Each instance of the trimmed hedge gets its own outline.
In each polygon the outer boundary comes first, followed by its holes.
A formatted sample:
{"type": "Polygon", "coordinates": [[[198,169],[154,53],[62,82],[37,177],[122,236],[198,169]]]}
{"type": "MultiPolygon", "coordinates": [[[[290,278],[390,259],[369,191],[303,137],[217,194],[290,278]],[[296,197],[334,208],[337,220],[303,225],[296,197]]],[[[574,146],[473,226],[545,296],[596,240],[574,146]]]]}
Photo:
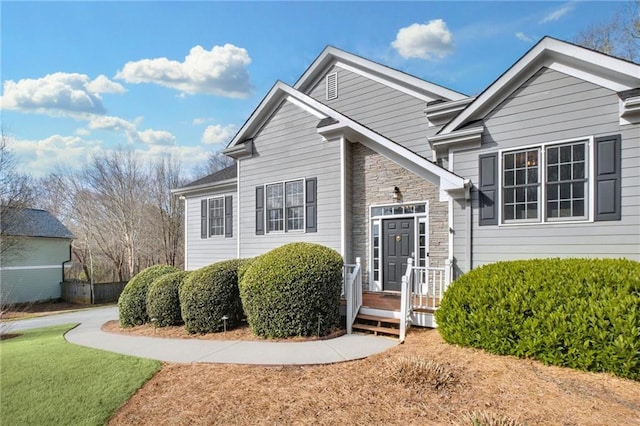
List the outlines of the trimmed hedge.
{"type": "Polygon", "coordinates": [[[180,271],[161,276],[153,281],[149,288],[147,296],[147,314],[151,321],[155,320],[155,326],[162,327],[182,324],[182,319],[179,298],[179,287],[190,272],[180,271]]]}
{"type": "Polygon", "coordinates": [[[545,363],[598,372],[609,372],[622,377],[640,380],[640,263],[624,259],[537,259],[490,264],[471,271],[452,283],[435,314],[440,334],[447,342],[484,349],[492,353],[535,358],[545,363]]]}
{"type": "Polygon", "coordinates": [[[179,271],[177,268],[166,265],[156,265],[145,269],[137,274],[128,282],[120,296],[118,302],[120,325],[123,327],[129,327],[143,324],[149,321],[146,306],[148,288],[155,279],[166,274],[179,271]]]}
{"type": "Polygon", "coordinates": [[[191,333],[205,333],[222,331],[224,327],[223,316],[227,316],[227,328],[231,328],[239,324],[243,316],[242,306],[240,300],[238,286],[238,268],[245,261],[241,259],[234,259],[213,264],[194,271],[186,278],[179,290],[179,295],[182,317],[187,331],[191,333]]]}
{"type": "Polygon", "coordinates": [[[272,250],[254,260],[240,283],[240,294],[248,322],[254,334],[265,337],[280,337],[326,335],[337,328],[341,319],[339,314],[343,261],[341,256],[334,250],[317,244],[303,243],[291,243],[272,250]]]}

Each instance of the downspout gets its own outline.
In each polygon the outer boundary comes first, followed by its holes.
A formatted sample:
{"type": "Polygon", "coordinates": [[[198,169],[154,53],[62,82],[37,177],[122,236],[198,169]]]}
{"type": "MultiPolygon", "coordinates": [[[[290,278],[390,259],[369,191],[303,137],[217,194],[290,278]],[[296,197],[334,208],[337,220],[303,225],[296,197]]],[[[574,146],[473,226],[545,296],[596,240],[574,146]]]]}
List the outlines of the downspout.
{"type": "Polygon", "coordinates": [[[472,207],[471,192],[472,184],[470,180],[465,180],[465,191],[466,213],[466,233],[465,256],[467,265],[466,266],[467,272],[471,271],[473,263],[472,259],[472,207]]]}

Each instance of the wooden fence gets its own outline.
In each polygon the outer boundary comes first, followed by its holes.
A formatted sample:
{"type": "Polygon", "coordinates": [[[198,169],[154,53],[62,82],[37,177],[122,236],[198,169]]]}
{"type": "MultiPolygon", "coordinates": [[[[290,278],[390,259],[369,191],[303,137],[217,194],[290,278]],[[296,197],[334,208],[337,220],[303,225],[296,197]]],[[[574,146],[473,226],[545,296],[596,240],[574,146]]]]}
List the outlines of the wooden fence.
{"type": "Polygon", "coordinates": [[[116,302],[125,286],[127,282],[99,283],[93,284],[93,301],[92,298],[91,284],[84,282],[62,282],[62,299],[67,302],[89,304],[98,304],[116,302]]]}

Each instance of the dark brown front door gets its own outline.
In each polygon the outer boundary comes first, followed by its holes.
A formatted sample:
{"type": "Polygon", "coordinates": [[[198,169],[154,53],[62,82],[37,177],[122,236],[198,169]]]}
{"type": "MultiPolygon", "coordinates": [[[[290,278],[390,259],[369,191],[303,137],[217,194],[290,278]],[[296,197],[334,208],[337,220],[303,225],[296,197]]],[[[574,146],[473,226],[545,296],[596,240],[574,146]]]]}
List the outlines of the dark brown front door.
{"type": "Polygon", "coordinates": [[[407,259],[411,256],[414,251],[414,240],[415,236],[414,225],[414,218],[406,218],[404,219],[391,219],[383,220],[383,290],[388,291],[401,291],[401,284],[402,276],[406,270],[407,266],[407,259]]]}

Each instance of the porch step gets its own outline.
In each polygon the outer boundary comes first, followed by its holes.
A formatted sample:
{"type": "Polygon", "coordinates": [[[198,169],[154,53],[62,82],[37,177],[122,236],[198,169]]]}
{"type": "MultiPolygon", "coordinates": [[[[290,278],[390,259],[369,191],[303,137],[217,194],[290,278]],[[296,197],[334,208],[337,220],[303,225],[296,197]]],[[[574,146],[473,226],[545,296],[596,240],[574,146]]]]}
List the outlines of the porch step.
{"type": "Polygon", "coordinates": [[[376,335],[380,334],[387,334],[399,336],[400,332],[399,326],[401,322],[399,318],[388,317],[359,313],[356,317],[355,321],[353,325],[353,329],[371,332],[376,335]]]}

